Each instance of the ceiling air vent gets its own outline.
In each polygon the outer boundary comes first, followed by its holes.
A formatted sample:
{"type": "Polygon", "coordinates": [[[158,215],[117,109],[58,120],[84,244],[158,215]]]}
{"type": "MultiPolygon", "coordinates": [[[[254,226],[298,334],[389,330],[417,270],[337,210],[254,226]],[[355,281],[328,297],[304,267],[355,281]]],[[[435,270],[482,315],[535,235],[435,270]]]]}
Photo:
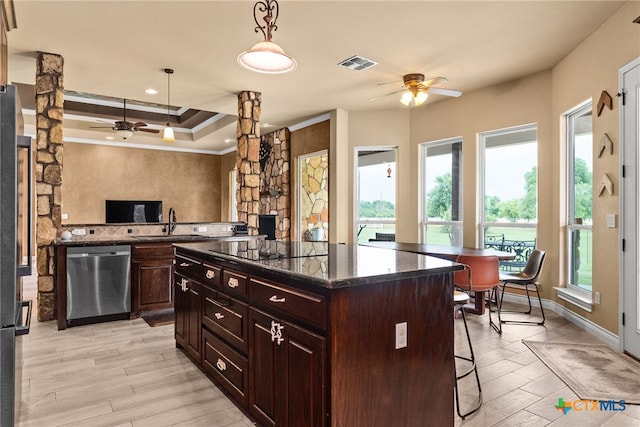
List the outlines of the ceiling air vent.
{"type": "Polygon", "coordinates": [[[337,65],[357,71],[361,71],[377,65],[377,62],[368,59],[357,55],[355,55],[341,62],[337,65]]]}

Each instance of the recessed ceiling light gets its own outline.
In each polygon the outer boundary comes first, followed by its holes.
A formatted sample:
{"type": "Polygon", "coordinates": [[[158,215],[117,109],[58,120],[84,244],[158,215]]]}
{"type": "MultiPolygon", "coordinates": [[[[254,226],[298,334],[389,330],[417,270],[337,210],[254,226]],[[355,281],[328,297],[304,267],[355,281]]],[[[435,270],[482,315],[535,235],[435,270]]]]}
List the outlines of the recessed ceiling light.
{"type": "Polygon", "coordinates": [[[158,91],[152,88],[149,88],[145,90],[145,94],[146,93],[150,95],[154,95],[158,94],[158,91]]]}

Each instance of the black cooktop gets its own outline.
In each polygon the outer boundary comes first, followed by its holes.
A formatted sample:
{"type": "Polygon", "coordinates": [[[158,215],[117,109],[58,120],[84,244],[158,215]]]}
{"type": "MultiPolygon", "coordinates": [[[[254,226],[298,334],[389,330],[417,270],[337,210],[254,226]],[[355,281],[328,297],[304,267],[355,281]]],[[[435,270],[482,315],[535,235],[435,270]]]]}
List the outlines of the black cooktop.
{"type": "Polygon", "coordinates": [[[263,260],[278,259],[297,258],[328,255],[328,243],[324,242],[302,242],[286,241],[264,240],[252,240],[248,241],[236,241],[216,242],[213,248],[208,250],[211,252],[234,256],[238,258],[252,260],[263,260]]]}

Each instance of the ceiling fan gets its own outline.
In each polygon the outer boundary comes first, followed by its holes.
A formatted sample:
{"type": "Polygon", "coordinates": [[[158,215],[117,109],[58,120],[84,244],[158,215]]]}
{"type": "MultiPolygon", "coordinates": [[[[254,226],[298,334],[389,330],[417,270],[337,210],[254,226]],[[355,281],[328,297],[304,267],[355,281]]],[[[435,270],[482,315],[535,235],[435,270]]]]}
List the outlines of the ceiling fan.
{"type": "MultiPolygon", "coordinates": [[[[146,128],[147,124],[143,122],[131,122],[126,120],[126,99],[123,99],[123,119],[120,121],[116,121],[110,128],[116,132],[116,134],[126,140],[128,137],[132,136],[134,132],[140,131],[157,134],[161,131],[154,129],[146,128]]],[[[94,128],[109,128],[109,127],[104,126],[102,127],[91,127],[94,128]]]]}
{"type": "MultiPolygon", "coordinates": [[[[418,106],[423,104],[427,99],[430,93],[438,94],[447,96],[458,97],[463,93],[461,91],[441,88],[432,85],[448,81],[443,77],[434,77],[425,80],[424,74],[418,73],[411,73],[403,76],[403,85],[401,89],[369,100],[373,100],[398,93],[402,93],[400,101],[407,106],[418,106]]],[[[384,86],[386,83],[382,83],[384,86]]]]}

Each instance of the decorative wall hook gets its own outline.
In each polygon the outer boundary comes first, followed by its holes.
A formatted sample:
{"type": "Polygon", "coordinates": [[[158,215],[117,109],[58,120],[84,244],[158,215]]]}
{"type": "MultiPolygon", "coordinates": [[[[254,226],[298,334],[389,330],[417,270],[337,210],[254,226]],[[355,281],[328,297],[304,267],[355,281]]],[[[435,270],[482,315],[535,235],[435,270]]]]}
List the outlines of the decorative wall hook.
{"type": "Polygon", "coordinates": [[[613,142],[610,138],[607,133],[604,133],[604,134],[601,139],[599,145],[599,149],[598,158],[602,157],[603,154],[608,150],[609,154],[613,154],[613,142]]]}
{"type": "Polygon", "coordinates": [[[607,195],[612,196],[614,192],[614,186],[613,182],[606,172],[604,173],[601,181],[599,193],[598,192],[598,197],[602,196],[605,190],[609,194],[607,195]]]}
{"type": "Polygon", "coordinates": [[[605,89],[601,94],[600,98],[597,105],[597,116],[600,116],[605,106],[609,108],[611,110],[613,109],[613,105],[612,98],[605,89]]]}

